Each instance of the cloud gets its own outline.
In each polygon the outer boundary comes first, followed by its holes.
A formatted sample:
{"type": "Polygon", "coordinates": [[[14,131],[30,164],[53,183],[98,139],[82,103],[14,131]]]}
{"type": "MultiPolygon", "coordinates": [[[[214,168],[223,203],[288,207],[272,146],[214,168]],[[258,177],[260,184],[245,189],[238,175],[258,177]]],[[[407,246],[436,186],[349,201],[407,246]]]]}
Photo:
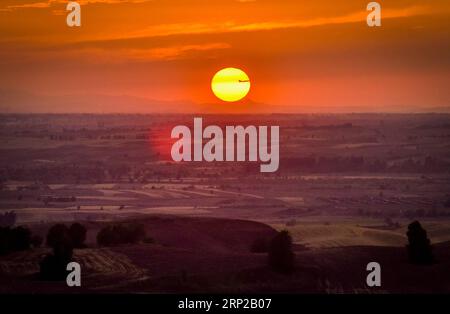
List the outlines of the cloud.
{"type": "MultiPolygon", "coordinates": [[[[29,0],[31,3],[15,4],[6,4],[2,8],[0,4],[0,10],[9,11],[19,9],[42,8],[49,8],[56,5],[61,4],[67,4],[71,0],[48,0],[44,1],[40,0],[29,0]]],[[[155,0],[73,0],[79,4],[81,5],[96,4],[137,4],[151,2],[155,0]]],[[[256,0],[237,0],[235,1],[244,3],[248,2],[256,2],[256,0]]]]}
{"type": "MultiPolygon", "coordinates": [[[[166,60],[166,61],[179,59],[186,58],[192,53],[208,51],[227,49],[231,48],[231,45],[224,43],[207,43],[205,44],[196,44],[177,46],[162,47],[147,49],[128,49],[123,51],[119,50],[115,53],[110,55],[113,59],[137,61],[162,60],[166,60]]],[[[105,58],[105,51],[101,51],[101,58],[105,58]]],[[[93,56],[89,54],[89,58],[93,56]]],[[[107,51],[106,56],[109,56],[107,51]]]]}
{"type": "Polygon", "coordinates": [[[133,59],[158,59],[169,60],[178,59],[183,57],[190,53],[194,52],[198,52],[214,50],[218,50],[227,49],[231,48],[231,45],[226,43],[208,43],[210,44],[194,45],[189,45],[169,47],[158,48],[150,49],[147,51],[135,51],[135,53],[130,55],[133,59]]]}
{"type": "MultiPolygon", "coordinates": [[[[361,10],[350,14],[326,17],[322,17],[300,20],[267,21],[252,23],[237,23],[232,21],[217,23],[178,23],[154,25],[134,31],[128,32],[119,36],[112,35],[105,40],[115,40],[137,38],[179,35],[211,34],[216,33],[228,33],[248,31],[257,31],[312,27],[339,24],[365,22],[367,17],[367,11],[361,10]]],[[[383,19],[400,18],[422,15],[430,15],[441,11],[431,7],[425,6],[413,6],[397,9],[386,9],[382,11],[383,19]]]]}
{"type": "MultiPolygon", "coordinates": [[[[50,8],[57,5],[62,4],[66,4],[70,2],[66,0],[48,0],[46,1],[36,1],[28,3],[18,4],[14,4],[4,5],[4,7],[0,7],[0,11],[11,11],[21,9],[37,9],[50,8]]],[[[122,4],[127,3],[136,4],[150,2],[154,0],[77,0],[76,2],[81,5],[96,4],[122,4]]]]}
{"type": "Polygon", "coordinates": [[[208,52],[208,57],[213,59],[214,55],[212,52],[231,48],[231,44],[219,42],[214,43],[194,44],[178,45],[162,47],[144,48],[134,48],[110,49],[99,47],[85,47],[66,50],[63,55],[60,50],[46,50],[34,51],[31,55],[28,52],[18,53],[15,57],[17,61],[32,60],[39,60],[43,62],[50,60],[54,61],[61,58],[64,60],[70,59],[87,61],[89,63],[103,64],[108,63],[139,62],[164,61],[168,61],[184,59],[188,59],[194,55],[199,53],[208,52]]]}

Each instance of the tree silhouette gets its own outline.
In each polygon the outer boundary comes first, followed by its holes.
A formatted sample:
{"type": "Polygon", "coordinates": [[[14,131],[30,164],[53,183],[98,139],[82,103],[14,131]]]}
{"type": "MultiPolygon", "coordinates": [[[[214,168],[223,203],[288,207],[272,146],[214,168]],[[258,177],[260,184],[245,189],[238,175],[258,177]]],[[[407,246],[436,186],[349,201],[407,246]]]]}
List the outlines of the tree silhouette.
{"type": "Polygon", "coordinates": [[[13,211],[9,211],[11,212],[6,212],[2,214],[0,214],[0,227],[13,227],[16,222],[16,217],[17,219],[16,213],[13,211]]]}
{"type": "Polygon", "coordinates": [[[37,235],[33,235],[31,238],[31,244],[34,248],[38,248],[41,247],[41,246],[43,242],[43,238],[41,236],[37,235]]]}
{"type": "Polygon", "coordinates": [[[422,228],[422,227],[419,221],[415,221],[408,225],[408,229],[407,234],[409,244],[407,246],[408,254],[410,262],[416,264],[420,264],[424,265],[433,263],[434,259],[432,253],[432,249],[430,244],[430,240],[428,239],[426,230],[422,228]]]}
{"type": "Polygon", "coordinates": [[[285,273],[291,273],[294,269],[294,261],[295,257],[294,253],[292,249],[292,239],[288,231],[285,230],[278,233],[272,240],[269,246],[268,257],[269,266],[274,270],[278,272],[285,273]]]}
{"type": "Polygon", "coordinates": [[[112,226],[106,226],[99,231],[97,235],[97,242],[99,246],[110,246],[115,245],[118,241],[118,236],[114,231],[112,226]]]}
{"type": "Polygon", "coordinates": [[[112,246],[130,243],[137,243],[144,240],[146,235],[144,225],[135,223],[124,224],[120,224],[108,225],[101,229],[97,235],[97,242],[99,246],[112,246]]]}
{"type": "Polygon", "coordinates": [[[70,227],[68,231],[74,248],[83,248],[86,246],[85,243],[87,230],[82,224],[78,223],[73,223],[70,227]]]}
{"type": "Polygon", "coordinates": [[[67,264],[71,262],[72,258],[72,251],[67,248],[65,249],[60,245],[57,250],[55,250],[53,254],[49,254],[44,257],[40,264],[40,275],[41,279],[48,280],[56,281],[65,279],[67,275],[67,269],[66,271],[67,264]]]}
{"type": "Polygon", "coordinates": [[[31,231],[27,228],[20,226],[13,229],[11,229],[12,233],[11,241],[11,245],[13,249],[19,251],[29,249],[31,244],[31,231]]]}
{"type": "Polygon", "coordinates": [[[69,228],[62,224],[58,224],[51,227],[48,232],[46,241],[48,246],[53,247],[53,253],[46,255],[40,264],[40,273],[41,279],[48,280],[63,280],[67,277],[67,272],[66,268],[68,263],[72,262],[73,250],[73,242],[69,233],[69,228]]]}
{"type": "Polygon", "coordinates": [[[52,226],[47,233],[46,242],[49,247],[54,248],[59,245],[64,244],[68,245],[71,241],[69,233],[69,229],[63,224],[57,224],[53,226],[52,226]]]}
{"type": "Polygon", "coordinates": [[[4,254],[15,251],[20,251],[29,249],[31,245],[31,231],[25,227],[20,226],[15,228],[5,227],[0,227],[0,254],[4,254]]]}

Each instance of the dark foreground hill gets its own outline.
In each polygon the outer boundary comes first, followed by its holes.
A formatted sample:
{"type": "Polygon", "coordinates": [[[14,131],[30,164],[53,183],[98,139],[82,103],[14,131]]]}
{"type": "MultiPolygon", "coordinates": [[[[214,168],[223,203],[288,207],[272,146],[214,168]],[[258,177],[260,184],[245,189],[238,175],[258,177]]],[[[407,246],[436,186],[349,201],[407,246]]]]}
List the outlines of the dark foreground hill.
{"type": "MultiPolygon", "coordinates": [[[[144,223],[147,235],[154,239],[154,243],[143,243],[103,248],[95,247],[95,234],[108,222],[96,222],[84,223],[88,228],[88,248],[75,250],[74,258],[82,265],[82,288],[68,288],[64,282],[43,282],[38,280],[36,275],[39,269],[39,262],[50,249],[44,248],[15,253],[0,257],[0,292],[7,293],[60,293],[83,292],[95,293],[112,292],[137,293],[154,292],[265,292],[313,293],[450,293],[450,243],[442,243],[433,247],[438,262],[430,266],[417,266],[408,264],[405,247],[339,247],[306,250],[296,247],[296,269],[292,275],[276,274],[267,267],[267,257],[265,253],[251,253],[250,246],[256,238],[272,238],[277,231],[264,224],[250,221],[224,219],[165,216],[152,216],[128,221],[144,223]],[[382,285],[379,289],[366,287],[366,264],[373,261],[380,263],[382,270],[382,285]]],[[[48,226],[38,225],[33,227],[36,233],[43,233],[48,226]]]]}

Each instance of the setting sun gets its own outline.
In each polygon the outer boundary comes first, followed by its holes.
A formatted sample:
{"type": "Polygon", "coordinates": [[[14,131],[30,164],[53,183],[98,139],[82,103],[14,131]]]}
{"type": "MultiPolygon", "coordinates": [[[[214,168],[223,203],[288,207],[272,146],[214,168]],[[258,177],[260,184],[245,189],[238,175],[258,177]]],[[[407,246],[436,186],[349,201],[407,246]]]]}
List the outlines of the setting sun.
{"type": "Polygon", "coordinates": [[[224,68],[216,73],[213,78],[211,83],[211,87],[213,92],[215,96],[224,101],[231,102],[239,101],[245,97],[248,93],[250,89],[250,82],[249,78],[245,72],[239,69],[235,68],[224,68]]]}

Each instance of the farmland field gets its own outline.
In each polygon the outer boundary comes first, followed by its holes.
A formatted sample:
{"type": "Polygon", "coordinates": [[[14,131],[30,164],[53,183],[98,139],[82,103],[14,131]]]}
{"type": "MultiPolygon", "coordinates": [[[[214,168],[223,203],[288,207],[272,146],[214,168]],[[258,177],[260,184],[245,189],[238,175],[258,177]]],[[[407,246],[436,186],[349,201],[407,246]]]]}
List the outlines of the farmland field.
{"type": "Polygon", "coordinates": [[[15,226],[24,226],[43,239],[42,247],[0,255],[1,292],[69,292],[62,283],[39,280],[40,262],[50,251],[45,242],[49,228],[59,223],[70,225],[77,221],[87,229],[86,248],[75,249],[73,259],[79,262],[83,270],[83,292],[225,292],[384,293],[389,292],[412,293],[449,292],[450,194],[450,116],[445,114],[350,114],[337,115],[277,115],[245,116],[209,115],[204,122],[224,126],[230,121],[246,125],[257,119],[261,124],[276,117],[280,125],[280,169],[274,174],[261,174],[257,163],[214,162],[174,163],[170,157],[170,128],[192,118],[180,115],[0,115],[0,213],[4,221],[13,212],[15,226]],[[295,255],[295,273],[287,276],[271,271],[267,265],[267,253],[254,251],[257,240],[269,241],[281,230],[290,231],[295,255]],[[417,220],[423,226],[432,245],[436,263],[423,268],[407,262],[408,224],[417,220]],[[142,224],[147,237],[139,243],[102,246],[97,242],[100,230],[115,224],[142,224]],[[366,264],[371,261],[381,262],[388,275],[383,287],[369,291],[365,284],[366,264]]]}

